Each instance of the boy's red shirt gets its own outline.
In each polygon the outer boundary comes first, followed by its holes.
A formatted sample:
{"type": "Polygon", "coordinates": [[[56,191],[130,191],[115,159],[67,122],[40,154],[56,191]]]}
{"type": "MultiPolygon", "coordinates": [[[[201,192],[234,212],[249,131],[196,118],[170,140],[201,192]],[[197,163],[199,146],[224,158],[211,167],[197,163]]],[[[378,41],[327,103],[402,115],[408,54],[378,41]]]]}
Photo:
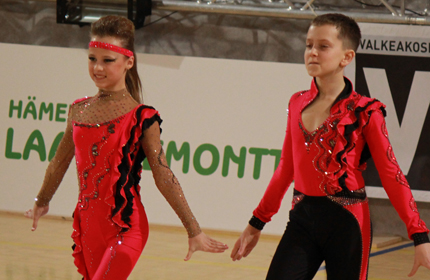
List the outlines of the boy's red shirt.
{"type": "Polygon", "coordinates": [[[388,138],[385,120],[385,105],[378,100],[362,96],[354,91],[350,81],[345,78],[347,86],[332,107],[330,117],[314,131],[307,131],[302,122],[301,113],[307,105],[313,101],[319,92],[314,79],[309,90],[298,92],[291,97],[288,110],[288,120],[286,133],[279,165],[272,178],[262,199],[252,214],[264,222],[269,222],[271,218],[279,209],[282,199],[294,179],[294,189],[308,196],[323,196],[334,197],[341,191],[364,191],[365,183],[361,173],[366,167],[365,161],[371,156],[379,173],[383,186],[396,210],[407,227],[409,238],[412,234],[429,231],[420,217],[408,183],[397,162],[388,138]]]}

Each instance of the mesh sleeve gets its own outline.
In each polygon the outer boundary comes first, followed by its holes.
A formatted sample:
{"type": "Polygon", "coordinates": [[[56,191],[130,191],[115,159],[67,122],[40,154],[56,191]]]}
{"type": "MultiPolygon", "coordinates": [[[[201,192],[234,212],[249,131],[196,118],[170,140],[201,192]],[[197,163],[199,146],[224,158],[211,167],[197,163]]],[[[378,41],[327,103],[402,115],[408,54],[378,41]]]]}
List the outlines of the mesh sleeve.
{"type": "Polygon", "coordinates": [[[181,186],[167,163],[165,155],[160,142],[160,131],[158,121],[151,126],[151,127],[144,131],[144,136],[141,142],[151,168],[156,185],[159,190],[179,217],[188,233],[188,237],[191,238],[197,235],[201,232],[199,225],[190,208],[185,197],[181,186]]]}
{"type": "Polygon", "coordinates": [[[35,200],[36,205],[40,207],[43,206],[47,206],[58,188],[67,170],[74,155],[73,129],[70,117],[69,117],[67,122],[67,126],[65,132],[61,141],[60,142],[55,155],[50,162],[46,170],[44,180],[41,188],[35,200]]]}

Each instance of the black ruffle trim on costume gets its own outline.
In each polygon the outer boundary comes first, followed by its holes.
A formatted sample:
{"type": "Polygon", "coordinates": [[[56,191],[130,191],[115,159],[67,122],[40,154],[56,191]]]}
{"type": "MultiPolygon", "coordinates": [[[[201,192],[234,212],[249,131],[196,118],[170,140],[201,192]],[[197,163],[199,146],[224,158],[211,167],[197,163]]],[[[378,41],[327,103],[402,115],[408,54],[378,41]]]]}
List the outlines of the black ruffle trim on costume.
{"type": "MultiPolygon", "coordinates": [[[[123,157],[119,166],[118,165],[118,170],[120,173],[120,177],[117,182],[115,194],[115,207],[112,212],[112,217],[115,216],[127,200],[126,204],[121,214],[121,220],[129,226],[131,227],[130,222],[130,217],[133,212],[133,201],[134,197],[130,191],[132,187],[136,187],[139,183],[140,179],[139,172],[141,170],[143,161],[146,157],[142,149],[139,150],[132,166],[130,166],[127,157],[129,154],[133,161],[133,154],[130,154],[130,148],[132,147],[136,131],[141,122],[141,112],[145,109],[154,109],[153,107],[147,106],[142,106],[136,110],[136,124],[131,128],[130,137],[126,144],[122,149],[123,153],[123,157]],[[125,200],[121,194],[121,190],[123,189],[126,197],[125,200]]],[[[142,133],[139,137],[139,140],[143,139],[144,131],[157,121],[160,125],[162,121],[158,114],[156,114],[152,117],[144,120],[142,124],[142,133]]],[[[128,229],[122,229],[125,231],[128,229]]]]}
{"type": "MultiPolygon", "coordinates": [[[[380,102],[375,99],[368,103],[363,107],[358,107],[353,111],[357,120],[353,123],[345,126],[344,137],[347,142],[345,146],[343,151],[339,152],[336,156],[337,156],[337,161],[342,164],[347,164],[347,162],[342,162],[342,158],[343,154],[353,149],[356,144],[351,142],[351,136],[355,130],[359,129],[359,115],[367,109],[368,107],[376,102],[380,102]]],[[[368,145],[366,143],[360,156],[360,160],[359,164],[361,165],[371,158],[371,154],[368,145]]],[[[344,192],[350,192],[346,185],[345,181],[348,176],[346,172],[338,179],[339,184],[344,192]]],[[[384,108],[380,107],[384,117],[386,116],[386,112],[384,108]]],[[[371,113],[373,112],[369,112],[369,120],[371,113]]]]}

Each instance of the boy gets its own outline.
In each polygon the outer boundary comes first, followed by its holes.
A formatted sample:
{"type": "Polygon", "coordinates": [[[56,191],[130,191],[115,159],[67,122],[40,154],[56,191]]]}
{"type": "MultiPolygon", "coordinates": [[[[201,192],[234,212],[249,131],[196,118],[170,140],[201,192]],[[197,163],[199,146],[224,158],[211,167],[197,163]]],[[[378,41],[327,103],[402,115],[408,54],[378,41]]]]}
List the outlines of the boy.
{"type": "Polygon", "coordinates": [[[231,254],[233,261],[246,257],[256,245],[263,227],[279,209],[281,201],[290,184],[294,180],[294,197],[289,223],[272,260],[266,279],[273,280],[285,279],[292,280],[312,279],[324,260],[326,264],[327,278],[331,280],[367,280],[369,255],[371,244],[371,227],[368,203],[361,171],[365,169],[365,161],[372,156],[384,187],[392,203],[407,226],[409,237],[415,241],[415,263],[410,275],[414,275],[420,264],[430,269],[430,246],[427,227],[420,217],[408,184],[395,159],[385,126],[385,106],[377,100],[361,96],[353,90],[351,82],[344,77],[344,69],[354,58],[361,36],[359,27],[354,20],[341,14],[326,14],[317,17],[313,20],[307,34],[304,58],[307,71],[313,78],[310,90],[296,93],[290,98],[287,129],[280,163],[248,225],[236,243],[231,254]]]}

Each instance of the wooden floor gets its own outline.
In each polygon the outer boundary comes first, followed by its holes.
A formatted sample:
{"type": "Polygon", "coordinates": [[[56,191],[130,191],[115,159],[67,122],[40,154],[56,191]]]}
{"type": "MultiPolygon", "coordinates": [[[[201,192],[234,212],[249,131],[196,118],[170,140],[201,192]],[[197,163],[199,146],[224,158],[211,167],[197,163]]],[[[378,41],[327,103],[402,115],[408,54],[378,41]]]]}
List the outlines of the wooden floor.
{"type": "MultiPolygon", "coordinates": [[[[166,279],[185,280],[203,279],[208,280],[264,279],[272,256],[280,237],[263,235],[258,245],[250,256],[238,262],[232,262],[229,257],[230,250],[222,254],[210,254],[197,252],[190,261],[184,263],[183,259],[187,252],[187,239],[185,231],[177,228],[158,226],[151,226],[149,239],[146,247],[141,257],[129,279],[162,280],[166,279]]],[[[45,218],[40,221],[37,231],[31,232],[31,221],[20,215],[0,212],[0,280],[34,280],[38,279],[51,280],[81,280],[80,276],[76,271],[71,254],[71,221],[45,218]]],[[[371,257],[369,279],[374,280],[421,279],[430,279],[430,271],[420,268],[416,276],[411,278],[407,277],[413,262],[413,246],[397,249],[400,245],[409,244],[411,242],[401,242],[381,249],[373,248],[371,253],[382,252],[381,255],[371,257]],[[388,248],[395,248],[390,252],[385,252],[388,248]]],[[[237,238],[240,233],[209,232],[209,235],[226,243],[232,248],[237,238]]],[[[323,268],[314,279],[318,280],[326,279],[325,272],[323,268]]],[[[381,244],[384,240],[380,242],[376,238],[376,244],[381,244]]]]}

